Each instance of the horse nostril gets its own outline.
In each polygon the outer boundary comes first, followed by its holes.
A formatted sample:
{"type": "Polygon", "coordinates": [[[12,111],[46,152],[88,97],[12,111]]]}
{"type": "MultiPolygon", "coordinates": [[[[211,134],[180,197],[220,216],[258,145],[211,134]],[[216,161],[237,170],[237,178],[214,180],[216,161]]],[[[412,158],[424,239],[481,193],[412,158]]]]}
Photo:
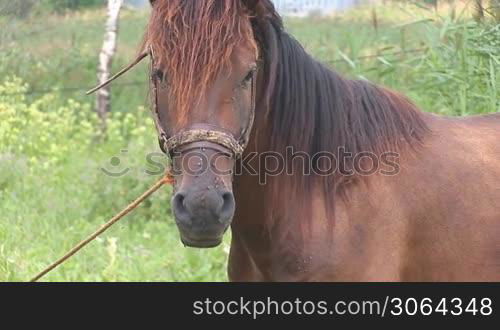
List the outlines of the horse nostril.
{"type": "Polygon", "coordinates": [[[235,203],[233,194],[230,192],[226,192],[222,194],[223,203],[220,212],[220,217],[219,221],[224,222],[225,222],[231,219],[234,215],[235,203]]]}
{"type": "Polygon", "coordinates": [[[176,193],[174,197],[173,196],[172,204],[173,210],[177,218],[181,221],[185,222],[189,222],[190,216],[188,211],[185,205],[185,195],[182,193],[176,193]]]}
{"type": "Polygon", "coordinates": [[[172,209],[178,224],[191,227],[196,226],[204,227],[217,224],[227,225],[233,217],[235,209],[234,195],[230,192],[219,192],[215,190],[211,190],[207,192],[203,191],[179,192],[174,195],[172,199],[172,209]]]}

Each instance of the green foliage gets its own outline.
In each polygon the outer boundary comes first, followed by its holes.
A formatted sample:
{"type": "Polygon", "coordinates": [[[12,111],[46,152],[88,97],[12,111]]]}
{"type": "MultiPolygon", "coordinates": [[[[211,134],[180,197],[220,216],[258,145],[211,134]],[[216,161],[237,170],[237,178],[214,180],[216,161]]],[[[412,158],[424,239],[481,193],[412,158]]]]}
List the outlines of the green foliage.
{"type": "Polygon", "coordinates": [[[41,4],[47,8],[53,11],[60,12],[67,10],[74,10],[91,7],[101,6],[105,4],[107,0],[41,0],[41,4]]]}
{"type": "Polygon", "coordinates": [[[84,106],[70,99],[64,107],[53,109],[52,105],[56,96],[52,94],[47,94],[30,104],[27,104],[23,92],[27,90],[27,85],[22,85],[20,79],[12,79],[4,82],[0,87],[0,94],[7,94],[0,98],[0,143],[4,152],[23,155],[29,155],[33,163],[45,162],[49,165],[53,165],[63,160],[65,155],[72,151],[70,141],[75,140],[80,141],[81,148],[87,148],[91,141],[96,120],[90,116],[89,105],[84,106]]]}

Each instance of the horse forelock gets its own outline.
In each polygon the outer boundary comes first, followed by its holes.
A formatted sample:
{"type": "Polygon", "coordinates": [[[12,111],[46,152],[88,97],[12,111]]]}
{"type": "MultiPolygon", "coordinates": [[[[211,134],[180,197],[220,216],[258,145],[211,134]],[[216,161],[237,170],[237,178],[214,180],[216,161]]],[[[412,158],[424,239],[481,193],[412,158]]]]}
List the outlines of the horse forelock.
{"type": "Polygon", "coordinates": [[[258,49],[254,38],[249,18],[250,14],[241,1],[227,0],[170,0],[168,1],[155,1],[146,34],[144,43],[153,50],[156,67],[162,70],[168,82],[172,105],[179,115],[180,122],[185,114],[194,107],[209,85],[224,67],[230,69],[230,57],[238,46],[244,43],[251,46],[257,54],[258,49]]]}

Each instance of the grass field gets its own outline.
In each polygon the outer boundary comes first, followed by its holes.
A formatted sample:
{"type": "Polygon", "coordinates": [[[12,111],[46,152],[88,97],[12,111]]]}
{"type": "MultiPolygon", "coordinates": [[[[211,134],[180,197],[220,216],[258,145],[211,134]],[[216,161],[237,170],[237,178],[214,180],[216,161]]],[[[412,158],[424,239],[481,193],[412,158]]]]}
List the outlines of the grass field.
{"type": "MultiPolygon", "coordinates": [[[[96,118],[92,110],[93,98],[85,96],[83,90],[94,85],[98,51],[102,41],[103,14],[97,11],[88,11],[62,16],[43,16],[21,21],[0,17],[0,183],[0,281],[25,281],[84,237],[146,189],[156,178],[145,174],[147,153],[158,152],[154,128],[148,112],[147,64],[139,66],[112,87],[113,112],[106,141],[96,140],[96,118]],[[100,168],[111,166],[110,159],[120,155],[120,166],[132,168],[127,175],[117,179],[104,175],[100,168]]],[[[500,110],[500,25],[491,18],[479,24],[472,19],[470,11],[462,6],[444,8],[438,12],[409,5],[377,8],[376,19],[371,8],[361,8],[327,18],[290,19],[286,22],[289,30],[316,57],[348,76],[370,80],[404,92],[426,111],[452,115],[494,112],[500,110]]],[[[229,247],[227,236],[223,246],[209,250],[185,249],[179,241],[176,227],[170,215],[169,190],[165,189],[56,271],[45,278],[50,281],[226,281],[226,264],[229,247]]],[[[147,19],[147,12],[124,11],[122,15],[118,52],[114,65],[117,70],[129,61],[136,53],[147,19]]]]}

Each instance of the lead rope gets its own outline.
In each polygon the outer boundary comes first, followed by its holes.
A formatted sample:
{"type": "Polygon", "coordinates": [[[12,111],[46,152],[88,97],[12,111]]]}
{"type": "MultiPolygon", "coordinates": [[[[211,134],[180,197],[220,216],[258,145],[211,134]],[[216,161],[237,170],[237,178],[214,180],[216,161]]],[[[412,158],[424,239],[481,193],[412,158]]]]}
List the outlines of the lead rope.
{"type": "Polygon", "coordinates": [[[174,180],[172,175],[169,170],[166,175],[161,180],[156,183],[138,198],[130,204],[124,209],[102,226],[95,232],[87,238],[79,243],[68,252],[62,257],[53,263],[29,281],[31,282],[35,282],[57,267],[63,263],[104,232],[121,219],[137,207],[165,184],[173,184],[174,180]]]}
{"type": "MultiPolygon", "coordinates": [[[[138,198],[130,204],[124,209],[104,224],[95,232],[87,238],[76,245],[62,257],[49,266],[29,281],[31,282],[36,282],[48,273],[66,261],[100,235],[106,231],[113,225],[136,208],[143,202],[164,185],[167,184],[173,184],[174,180],[171,169],[169,168],[166,175],[138,198]]],[[[149,49],[139,55],[133,62],[103,83],[88,91],[87,94],[90,94],[105,86],[131,69],[149,55],[151,55],[149,49]]]]}

